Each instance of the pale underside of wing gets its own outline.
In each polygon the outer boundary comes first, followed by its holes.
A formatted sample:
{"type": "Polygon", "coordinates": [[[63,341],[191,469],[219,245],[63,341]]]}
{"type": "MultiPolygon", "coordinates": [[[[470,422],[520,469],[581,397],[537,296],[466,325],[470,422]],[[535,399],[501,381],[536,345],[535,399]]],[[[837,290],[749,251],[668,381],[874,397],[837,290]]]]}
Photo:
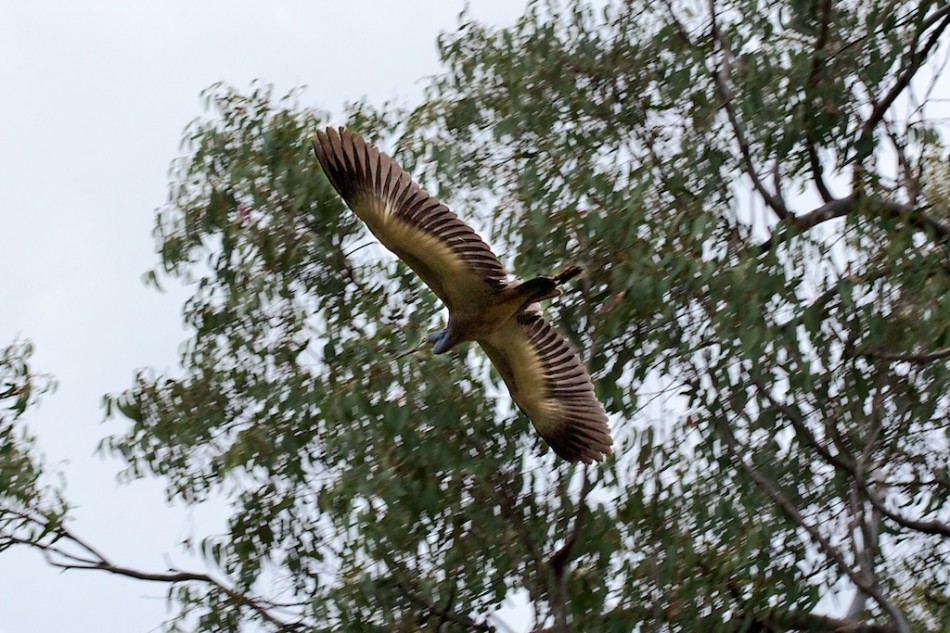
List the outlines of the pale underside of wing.
{"type": "Polygon", "coordinates": [[[330,181],[356,215],[362,219],[380,242],[412,268],[449,308],[470,304],[505,285],[507,278],[505,270],[485,242],[453,212],[436,199],[430,196],[390,157],[367,143],[358,135],[341,128],[337,130],[331,128],[319,133],[313,144],[317,157],[330,181]]]}
{"type": "Polygon", "coordinates": [[[597,398],[587,370],[568,342],[541,316],[538,304],[533,304],[527,311],[490,336],[476,339],[503,378],[515,402],[531,421],[539,433],[559,456],[569,461],[598,462],[613,451],[606,412],[597,398]]]}

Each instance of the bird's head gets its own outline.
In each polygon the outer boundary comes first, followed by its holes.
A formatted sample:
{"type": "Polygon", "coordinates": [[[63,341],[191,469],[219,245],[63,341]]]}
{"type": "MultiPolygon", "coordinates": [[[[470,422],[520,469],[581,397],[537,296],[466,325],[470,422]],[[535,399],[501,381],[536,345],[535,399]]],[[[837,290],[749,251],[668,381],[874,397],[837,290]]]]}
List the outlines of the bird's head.
{"type": "Polygon", "coordinates": [[[433,343],[433,352],[437,354],[441,354],[446,352],[457,343],[450,327],[446,327],[446,328],[437,332],[430,333],[427,337],[428,342],[433,343]]]}

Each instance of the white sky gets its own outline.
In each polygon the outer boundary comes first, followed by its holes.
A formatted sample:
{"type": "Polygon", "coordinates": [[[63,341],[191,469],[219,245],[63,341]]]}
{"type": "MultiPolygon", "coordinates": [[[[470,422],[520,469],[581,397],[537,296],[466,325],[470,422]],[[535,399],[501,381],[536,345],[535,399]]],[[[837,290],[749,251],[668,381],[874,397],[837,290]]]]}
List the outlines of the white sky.
{"type": "MultiPolygon", "coordinates": [[[[78,506],[72,527],[124,564],[157,571],[167,568],[167,556],[180,566],[200,569],[202,564],[183,557],[178,544],[184,537],[220,526],[221,510],[167,508],[161,483],[149,481],[118,487],[114,478],[122,463],[92,456],[99,439],[122,429],[122,421],[102,422],[101,396],[128,388],[138,367],[172,370],[184,336],[179,312],[185,296],[180,290],[163,295],[143,286],[140,275],[157,262],[152,234],[153,210],[165,201],[168,163],[176,156],[183,126],[202,113],[198,92],[219,80],[245,89],[255,77],[275,84],[277,95],[303,83],[309,86],[301,102],[339,113],[341,104],[368,95],[375,104],[396,96],[413,102],[420,99],[425,77],[439,71],[434,39],[440,31],[455,29],[462,0],[425,0],[411,3],[331,0],[252,2],[244,0],[32,1],[0,0],[0,347],[20,336],[35,341],[34,368],[55,374],[60,388],[27,418],[50,465],[66,474],[68,498],[78,506]]],[[[165,587],[92,572],[57,573],[35,553],[14,550],[0,554],[0,630],[5,633],[85,631],[139,633],[154,631],[166,616],[165,587]]],[[[489,23],[509,24],[523,11],[524,0],[470,0],[472,16],[489,23]]]]}

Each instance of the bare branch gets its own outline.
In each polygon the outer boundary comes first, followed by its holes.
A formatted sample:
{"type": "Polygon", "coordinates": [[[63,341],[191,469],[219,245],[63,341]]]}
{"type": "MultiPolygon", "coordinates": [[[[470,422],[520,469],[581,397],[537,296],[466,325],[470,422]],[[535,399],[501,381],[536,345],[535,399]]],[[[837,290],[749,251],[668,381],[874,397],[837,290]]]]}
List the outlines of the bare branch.
{"type": "Polygon", "coordinates": [[[927,534],[950,537],[950,526],[937,520],[921,521],[907,518],[887,508],[879,490],[872,489],[855,463],[843,455],[831,453],[827,446],[812,433],[801,414],[791,407],[777,400],[763,384],[756,382],[759,391],[792,425],[798,437],[804,441],[806,445],[813,449],[828,463],[844,474],[854,479],[859,486],[864,497],[868,499],[874,508],[883,515],[903,527],[927,534]]]}
{"type": "MultiPolygon", "coordinates": [[[[247,595],[208,574],[171,569],[167,572],[148,572],[114,564],[99,551],[62,524],[49,531],[55,537],[51,543],[22,538],[11,534],[0,535],[0,544],[22,545],[39,551],[51,566],[64,570],[95,570],[142,581],[167,583],[172,585],[187,582],[195,582],[207,585],[226,596],[235,605],[250,609],[264,621],[274,626],[278,632],[286,632],[307,628],[304,623],[287,621],[275,616],[271,609],[279,606],[265,599],[247,595]],[[92,556],[87,557],[71,552],[56,544],[59,542],[72,543],[92,556]]],[[[34,522],[38,527],[47,528],[46,520],[13,511],[8,512],[34,522]]]]}
{"type": "Polygon", "coordinates": [[[943,240],[950,238],[950,227],[941,221],[926,215],[918,207],[886,200],[877,200],[870,198],[861,198],[855,195],[850,195],[821,206],[809,213],[795,218],[794,225],[801,231],[805,231],[830,220],[847,215],[860,208],[885,217],[908,220],[914,227],[930,229],[935,235],[943,240]]]}
{"type": "Polygon", "coordinates": [[[950,538],[950,525],[936,520],[928,521],[921,521],[910,519],[890,510],[884,505],[880,491],[870,488],[861,477],[857,480],[864,490],[868,499],[876,510],[885,516],[903,527],[927,534],[944,536],[950,538]]]}
{"type": "Polygon", "coordinates": [[[824,180],[823,176],[824,170],[822,166],[815,146],[812,140],[810,131],[806,136],[807,144],[806,142],[810,168],[813,174],[816,187],[823,201],[827,203],[833,201],[834,197],[824,180]]]}
{"type": "Polygon", "coordinates": [[[885,131],[896,153],[900,175],[902,176],[903,184],[907,192],[909,203],[915,206],[920,194],[920,186],[919,179],[914,175],[914,171],[907,154],[907,146],[906,137],[903,141],[899,136],[891,123],[885,118],[883,121],[885,131]]]}
{"type": "MultiPolygon", "coordinates": [[[[851,480],[847,498],[849,511],[851,518],[848,532],[852,546],[853,556],[858,568],[858,572],[871,584],[876,584],[874,557],[875,541],[871,539],[872,532],[863,500],[859,494],[857,482],[851,480]]],[[[865,609],[868,596],[865,592],[857,590],[853,598],[851,604],[846,613],[848,618],[854,618],[860,615],[865,609]]]]}

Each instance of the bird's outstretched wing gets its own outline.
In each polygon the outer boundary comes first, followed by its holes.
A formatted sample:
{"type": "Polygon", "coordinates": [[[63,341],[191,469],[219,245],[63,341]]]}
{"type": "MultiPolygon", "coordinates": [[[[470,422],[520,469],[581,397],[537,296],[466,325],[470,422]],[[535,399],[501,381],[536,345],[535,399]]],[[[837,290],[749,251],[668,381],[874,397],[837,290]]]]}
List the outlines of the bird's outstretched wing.
{"type": "Polygon", "coordinates": [[[487,244],[453,212],[436,199],[430,196],[390,157],[364,141],[360,136],[341,127],[317,133],[313,148],[329,180],[355,214],[363,220],[380,242],[412,268],[446,305],[449,309],[475,300],[489,291],[503,286],[507,278],[506,272],[487,244]]]}
{"type": "Polygon", "coordinates": [[[476,339],[501,375],[515,402],[532,422],[536,429],[558,455],[568,461],[589,463],[595,460],[599,461],[612,452],[612,444],[605,411],[596,396],[589,375],[580,359],[566,340],[542,317],[538,305],[534,304],[523,313],[489,336],[476,339]]]}

